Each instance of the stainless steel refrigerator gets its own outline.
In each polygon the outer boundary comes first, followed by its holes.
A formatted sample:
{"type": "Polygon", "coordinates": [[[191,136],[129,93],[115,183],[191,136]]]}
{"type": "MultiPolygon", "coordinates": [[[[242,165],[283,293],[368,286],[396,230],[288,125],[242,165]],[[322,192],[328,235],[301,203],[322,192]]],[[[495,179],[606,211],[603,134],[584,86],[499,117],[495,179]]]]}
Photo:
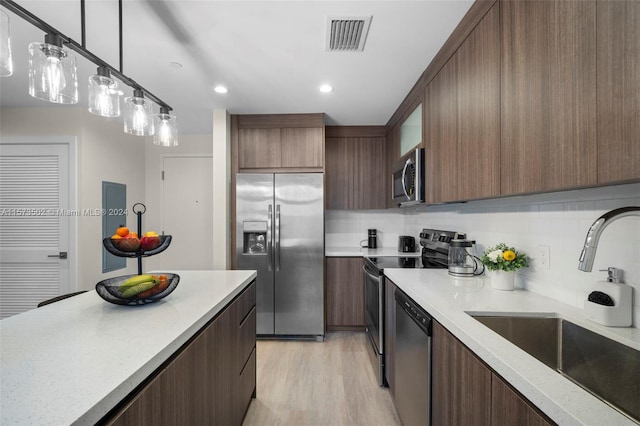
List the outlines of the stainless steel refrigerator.
{"type": "Polygon", "coordinates": [[[319,173],[298,173],[294,174],[237,174],[236,183],[236,269],[257,269],[257,335],[315,337],[320,340],[324,333],[324,286],[323,282],[324,228],[323,175],[319,173]]]}

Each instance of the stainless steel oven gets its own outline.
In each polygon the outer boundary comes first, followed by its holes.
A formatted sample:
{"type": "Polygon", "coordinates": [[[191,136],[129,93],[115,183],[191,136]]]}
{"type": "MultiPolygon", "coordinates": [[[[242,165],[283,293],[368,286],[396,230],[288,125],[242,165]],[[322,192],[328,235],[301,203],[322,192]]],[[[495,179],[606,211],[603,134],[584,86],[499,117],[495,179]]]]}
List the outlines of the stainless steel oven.
{"type": "Polygon", "coordinates": [[[365,259],[363,268],[364,272],[365,313],[365,331],[368,337],[370,343],[369,348],[369,354],[380,386],[385,385],[384,372],[384,356],[383,352],[384,344],[384,276],[382,270],[378,269],[369,259],[365,259]]]}
{"type": "Polygon", "coordinates": [[[402,256],[400,252],[398,256],[380,257],[365,257],[363,266],[365,303],[365,329],[369,342],[368,351],[379,385],[385,387],[385,355],[384,351],[385,339],[384,331],[385,327],[385,286],[384,268],[447,268],[447,262],[449,243],[454,238],[464,238],[466,234],[461,234],[454,232],[429,229],[423,229],[420,235],[421,256],[417,257],[402,256]]]}

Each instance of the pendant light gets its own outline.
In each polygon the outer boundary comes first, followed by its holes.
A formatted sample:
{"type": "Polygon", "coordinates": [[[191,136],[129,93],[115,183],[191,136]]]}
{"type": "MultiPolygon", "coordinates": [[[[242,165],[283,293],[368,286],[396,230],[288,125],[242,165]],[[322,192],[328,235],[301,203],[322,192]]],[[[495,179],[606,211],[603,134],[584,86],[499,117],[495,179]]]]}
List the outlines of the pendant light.
{"type": "Polygon", "coordinates": [[[56,34],[45,34],[45,43],[34,42],[29,45],[29,94],[35,98],[55,103],[66,104],[74,104],[78,102],[78,88],[75,56],[71,55],[62,47],[63,43],[62,38],[56,34]]]}
{"type": "Polygon", "coordinates": [[[170,108],[162,106],[164,107],[160,107],[160,113],[154,116],[154,130],[153,143],[157,145],[168,147],[178,145],[178,138],[177,121],[176,116],[170,114],[170,108]]]}
{"type": "Polygon", "coordinates": [[[89,77],[89,97],[88,110],[92,113],[104,117],[116,117],[120,116],[120,97],[123,93],[117,89],[118,84],[110,75],[109,69],[104,66],[97,67],[97,74],[93,75],[89,77]]]}
{"type": "Polygon", "coordinates": [[[9,17],[4,11],[0,10],[0,77],[12,76],[13,72],[13,66],[11,50],[11,46],[9,21],[9,17]]]}
{"type": "Polygon", "coordinates": [[[146,101],[144,98],[144,92],[140,89],[135,89],[132,97],[125,98],[124,125],[124,131],[127,133],[138,136],[149,136],[154,133],[153,126],[153,121],[151,113],[151,102],[146,101]]]}

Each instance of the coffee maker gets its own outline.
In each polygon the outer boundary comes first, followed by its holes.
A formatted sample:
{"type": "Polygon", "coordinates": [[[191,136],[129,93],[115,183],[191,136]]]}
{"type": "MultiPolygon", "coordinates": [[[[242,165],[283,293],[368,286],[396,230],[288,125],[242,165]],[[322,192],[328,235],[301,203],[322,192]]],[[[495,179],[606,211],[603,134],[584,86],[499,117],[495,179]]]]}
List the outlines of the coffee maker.
{"type": "Polygon", "coordinates": [[[370,249],[376,249],[377,247],[377,230],[375,229],[368,229],[368,242],[367,247],[370,249]]]}

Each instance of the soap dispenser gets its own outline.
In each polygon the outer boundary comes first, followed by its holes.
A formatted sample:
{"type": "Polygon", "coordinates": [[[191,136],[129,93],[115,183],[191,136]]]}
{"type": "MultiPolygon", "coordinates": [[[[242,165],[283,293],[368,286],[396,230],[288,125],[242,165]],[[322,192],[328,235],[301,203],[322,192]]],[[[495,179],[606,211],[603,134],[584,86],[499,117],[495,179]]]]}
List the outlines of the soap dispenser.
{"type": "Polygon", "coordinates": [[[621,270],[611,267],[604,270],[608,275],[606,281],[601,281],[597,282],[595,287],[590,290],[588,298],[584,303],[584,308],[587,318],[593,321],[606,326],[621,327],[629,327],[632,323],[632,294],[633,288],[621,282],[621,270]]]}

